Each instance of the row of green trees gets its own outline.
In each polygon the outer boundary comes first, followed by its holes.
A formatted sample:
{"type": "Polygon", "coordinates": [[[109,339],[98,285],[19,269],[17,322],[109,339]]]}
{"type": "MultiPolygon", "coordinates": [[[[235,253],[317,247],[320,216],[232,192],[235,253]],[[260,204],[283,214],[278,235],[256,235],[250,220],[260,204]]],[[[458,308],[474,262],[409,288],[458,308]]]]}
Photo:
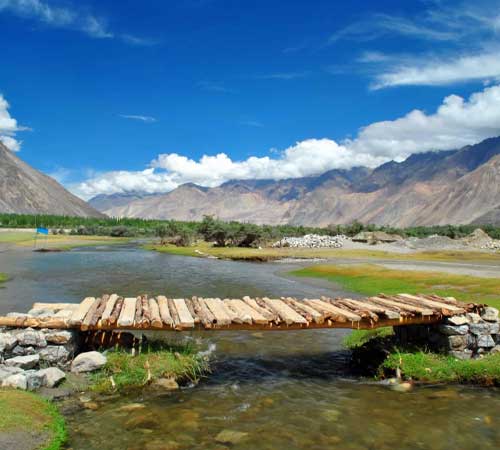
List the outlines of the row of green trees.
{"type": "MultiPolygon", "coordinates": [[[[436,234],[453,238],[463,237],[471,233],[478,226],[470,225],[456,225],[398,228],[355,222],[345,225],[331,225],[323,228],[291,225],[258,225],[233,221],[227,222],[206,215],[201,222],[190,222],[171,220],[152,220],[129,218],[86,218],[65,216],[43,215],[0,214],[0,227],[7,228],[33,228],[42,226],[49,228],[52,232],[59,233],[70,231],[71,234],[134,237],[158,237],[164,242],[172,242],[178,245],[188,245],[201,238],[220,246],[255,246],[265,242],[275,241],[287,236],[301,236],[312,233],[317,234],[330,235],[343,234],[351,237],[362,231],[382,231],[399,234],[406,237],[424,237],[436,234]]],[[[500,239],[500,226],[485,225],[480,227],[493,238],[500,239]]]]}

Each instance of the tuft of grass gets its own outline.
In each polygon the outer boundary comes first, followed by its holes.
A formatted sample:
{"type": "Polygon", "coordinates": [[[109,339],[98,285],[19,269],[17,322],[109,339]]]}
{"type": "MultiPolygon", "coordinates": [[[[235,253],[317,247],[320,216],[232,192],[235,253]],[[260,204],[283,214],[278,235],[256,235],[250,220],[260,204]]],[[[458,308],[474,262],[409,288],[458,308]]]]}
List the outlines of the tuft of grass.
{"type": "Polygon", "coordinates": [[[332,249],[326,248],[316,249],[294,248],[274,248],[266,247],[262,248],[216,247],[206,242],[199,242],[195,245],[187,247],[179,247],[172,245],[165,245],[149,244],[144,246],[144,249],[183,256],[203,257],[214,256],[218,258],[247,261],[271,261],[286,258],[298,258],[309,259],[318,258],[329,259],[333,258],[360,259],[374,258],[378,259],[401,260],[446,261],[455,261],[459,259],[463,261],[500,260],[500,253],[491,253],[475,251],[428,251],[409,253],[403,253],[391,252],[373,249],[332,249]]]}
{"type": "Polygon", "coordinates": [[[189,346],[181,347],[148,347],[134,355],[122,349],[108,353],[106,366],[92,376],[90,389],[97,392],[104,392],[119,391],[132,388],[139,388],[159,378],[173,378],[178,381],[190,380],[195,382],[210,369],[206,358],[194,352],[193,348],[189,346]]]}
{"type": "Polygon", "coordinates": [[[469,383],[487,385],[500,385],[500,354],[490,354],[481,359],[469,360],[459,360],[449,356],[419,351],[417,352],[408,353],[392,352],[382,364],[379,370],[379,375],[388,370],[393,372],[399,367],[405,377],[424,382],[440,382],[469,383]]]}
{"type": "Polygon", "coordinates": [[[384,327],[371,330],[355,330],[343,339],[343,344],[346,348],[351,349],[359,348],[364,345],[368,342],[373,339],[378,339],[393,335],[394,332],[392,327],[384,327]]]}
{"type": "Polygon", "coordinates": [[[402,293],[416,294],[421,293],[433,293],[443,296],[453,296],[462,301],[483,303],[500,308],[500,278],[485,278],[461,275],[457,275],[440,272],[411,271],[388,269],[377,265],[363,264],[360,265],[318,265],[291,272],[292,275],[298,276],[323,278],[339,284],[347,290],[366,295],[375,295],[382,292],[388,295],[402,293]]]}
{"type": "Polygon", "coordinates": [[[28,433],[35,436],[40,439],[40,447],[44,450],[57,450],[61,449],[67,439],[67,434],[65,422],[55,405],[33,393],[23,391],[7,389],[2,389],[0,392],[0,411],[4,411],[0,416],[0,433],[18,432],[20,431],[28,433]]]}
{"type": "Polygon", "coordinates": [[[0,273],[0,284],[6,282],[8,278],[6,274],[2,273],[0,273]]]}

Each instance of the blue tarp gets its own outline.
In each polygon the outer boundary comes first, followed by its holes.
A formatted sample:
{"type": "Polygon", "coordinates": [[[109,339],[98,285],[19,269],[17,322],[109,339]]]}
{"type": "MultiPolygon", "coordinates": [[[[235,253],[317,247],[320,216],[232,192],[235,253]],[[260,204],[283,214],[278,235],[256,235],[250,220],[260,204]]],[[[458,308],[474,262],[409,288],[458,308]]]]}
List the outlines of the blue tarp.
{"type": "Polygon", "coordinates": [[[42,234],[47,235],[49,234],[49,230],[46,228],[39,227],[36,231],[38,234],[42,234]]]}

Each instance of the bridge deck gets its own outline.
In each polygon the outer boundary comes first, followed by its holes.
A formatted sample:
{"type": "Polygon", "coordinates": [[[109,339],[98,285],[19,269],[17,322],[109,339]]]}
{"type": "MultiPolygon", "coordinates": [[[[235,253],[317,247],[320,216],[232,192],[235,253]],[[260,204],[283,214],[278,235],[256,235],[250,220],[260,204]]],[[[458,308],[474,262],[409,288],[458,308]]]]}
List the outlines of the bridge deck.
{"type": "Polygon", "coordinates": [[[215,330],[254,329],[277,330],[323,328],[342,328],[365,329],[423,323],[436,323],[442,321],[444,317],[462,314],[477,309],[478,305],[462,303],[451,297],[442,297],[435,295],[416,295],[403,294],[388,296],[383,294],[359,300],[344,298],[297,299],[289,297],[279,299],[259,298],[226,299],[193,297],[189,299],[171,298],[160,296],[149,298],[145,295],[134,298],[111,294],[99,298],[87,297],[79,304],[58,303],[35,303],[30,314],[11,314],[0,318],[0,326],[25,327],[59,329],[102,330],[183,330],[202,329],[215,330]]]}

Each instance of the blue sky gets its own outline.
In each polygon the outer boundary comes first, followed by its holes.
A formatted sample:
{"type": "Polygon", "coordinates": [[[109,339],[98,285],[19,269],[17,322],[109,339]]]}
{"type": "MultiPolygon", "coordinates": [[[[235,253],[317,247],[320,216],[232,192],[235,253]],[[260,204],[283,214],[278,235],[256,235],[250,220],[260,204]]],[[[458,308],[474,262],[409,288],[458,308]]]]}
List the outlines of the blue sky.
{"type": "Polygon", "coordinates": [[[411,153],[459,147],[500,133],[500,45],[500,1],[459,2],[439,1],[310,1],[150,0],[95,1],[83,0],[0,0],[1,55],[0,82],[0,136],[19,156],[37,168],[52,175],[82,197],[129,190],[165,192],[188,180],[213,187],[231,178],[284,178],[317,174],[332,168],[348,168],[359,164],[374,166],[390,159],[403,159],[411,153]]]}

